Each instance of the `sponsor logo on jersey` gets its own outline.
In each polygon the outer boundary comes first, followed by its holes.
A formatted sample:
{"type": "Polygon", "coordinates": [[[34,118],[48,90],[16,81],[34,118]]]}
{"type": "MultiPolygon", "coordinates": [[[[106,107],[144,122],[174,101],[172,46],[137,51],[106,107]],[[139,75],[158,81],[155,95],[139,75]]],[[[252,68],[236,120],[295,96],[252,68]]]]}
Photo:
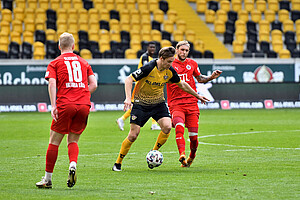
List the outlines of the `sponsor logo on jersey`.
{"type": "Polygon", "coordinates": [[[136,120],[137,118],[137,116],[133,115],[131,117],[132,120],[136,120]]]}

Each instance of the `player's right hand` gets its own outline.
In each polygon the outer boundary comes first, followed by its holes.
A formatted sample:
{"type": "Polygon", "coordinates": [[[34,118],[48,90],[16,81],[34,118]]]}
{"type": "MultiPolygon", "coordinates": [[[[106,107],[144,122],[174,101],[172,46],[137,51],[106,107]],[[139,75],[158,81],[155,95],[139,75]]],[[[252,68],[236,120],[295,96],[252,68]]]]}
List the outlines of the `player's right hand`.
{"type": "Polygon", "coordinates": [[[203,96],[198,95],[198,99],[200,100],[202,104],[206,104],[207,101],[211,101],[210,100],[203,96]]]}
{"type": "Polygon", "coordinates": [[[57,121],[58,117],[58,112],[57,107],[52,107],[51,111],[51,115],[54,120],[57,121]]]}

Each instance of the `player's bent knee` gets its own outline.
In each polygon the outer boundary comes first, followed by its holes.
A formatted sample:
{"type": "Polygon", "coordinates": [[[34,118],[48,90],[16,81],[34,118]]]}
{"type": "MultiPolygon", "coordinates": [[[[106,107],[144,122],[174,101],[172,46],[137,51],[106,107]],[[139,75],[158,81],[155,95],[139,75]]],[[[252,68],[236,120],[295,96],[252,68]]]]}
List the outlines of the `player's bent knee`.
{"type": "Polygon", "coordinates": [[[161,127],[162,132],[166,134],[170,133],[171,129],[171,126],[163,126],[165,127],[161,127]]]}

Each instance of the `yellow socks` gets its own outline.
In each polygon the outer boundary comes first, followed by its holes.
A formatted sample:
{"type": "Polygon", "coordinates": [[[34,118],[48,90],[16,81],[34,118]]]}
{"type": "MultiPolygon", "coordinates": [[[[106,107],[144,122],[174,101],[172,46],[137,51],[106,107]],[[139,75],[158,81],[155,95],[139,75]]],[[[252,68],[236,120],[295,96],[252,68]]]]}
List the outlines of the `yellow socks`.
{"type": "Polygon", "coordinates": [[[131,110],[127,110],[123,115],[121,118],[123,119],[124,122],[130,115],[131,113],[131,110]]]}
{"type": "Polygon", "coordinates": [[[129,150],[133,142],[130,142],[127,137],[126,137],[122,143],[119,155],[116,161],[116,163],[122,163],[123,158],[125,157],[129,150]]]}
{"type": "Polygon", "coordinates": [[[161,131],[158,137],[154,147],[153,150],[158,150],[167,140],[170,134],[171,133],[166,134],[161,131]]]}

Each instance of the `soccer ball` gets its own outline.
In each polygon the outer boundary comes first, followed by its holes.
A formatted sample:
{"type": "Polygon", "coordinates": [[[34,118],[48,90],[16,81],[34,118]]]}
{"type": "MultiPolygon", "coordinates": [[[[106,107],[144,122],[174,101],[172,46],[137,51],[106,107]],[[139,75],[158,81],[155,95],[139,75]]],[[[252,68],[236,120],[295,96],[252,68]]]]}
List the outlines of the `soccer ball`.
{"type": "Polygon", "coordinates": [[[148,162],[148,166],[150,169],[154,169],[152,168],[157,167],[161,165],[163,161],[163,157],[162,153],[157,150],[152,150],[147,154],[146,158],[147,164],[148,162]]]}

